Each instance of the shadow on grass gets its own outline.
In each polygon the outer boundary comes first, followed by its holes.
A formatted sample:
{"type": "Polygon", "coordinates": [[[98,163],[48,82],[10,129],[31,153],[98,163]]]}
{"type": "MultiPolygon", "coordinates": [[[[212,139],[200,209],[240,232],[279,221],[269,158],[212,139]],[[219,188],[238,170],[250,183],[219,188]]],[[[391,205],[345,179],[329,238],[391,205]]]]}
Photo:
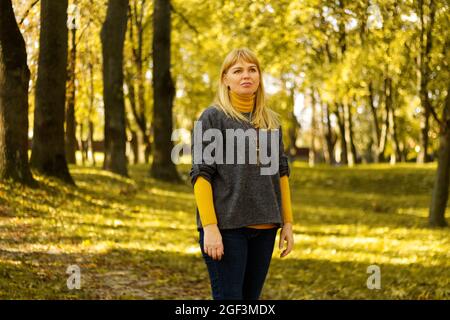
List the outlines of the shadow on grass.
{"type": "Polygon", "coordinates": [[[411,264],[401,265],[377,263],[375,260],[370,263],[362,263],[351,261],[338,262],[328,260],[294,259],[286,260],[274,259],[272,262],[263,297],[267,299],[450,299],[450,289],[449,284],[450,270],[444,266],[426,267],[420,264],[411,264]],[[380,267],[381,289],[368,289],[367,284],[368,278],[374,273],[368,273],[367,268],[371,265],[376,265],[380,267]]]}
{"type": "MultiPolygon", "coordinates": [[[[4,299],[211,299],[209,280],[206,268],[200,254],[184,254],[173,252],[138,250],[121,250],[116,249],[103,253],[92,254],[42,253],[35,253],[6,252],[0,249],[0,297],[4,299]],[[77,264],[81,270],[81,290],[69,290],[66,283],[68,276],[66,272],[67,266],[77,264]]],[[[296,259],[291,258],[284,260],[273,258],[261,299],[265,300],[280,299],[440,299],[450,299],[449,279],[450,271],[441,266],[425,267],[419,264],[398,265],[388,264],[378,264],[381,271],[381,290],[371,290],[367,288],[367,280],[370,275],[367,271],[368,264],[347,261],[337,262],[326,260],[296,259]]]]}

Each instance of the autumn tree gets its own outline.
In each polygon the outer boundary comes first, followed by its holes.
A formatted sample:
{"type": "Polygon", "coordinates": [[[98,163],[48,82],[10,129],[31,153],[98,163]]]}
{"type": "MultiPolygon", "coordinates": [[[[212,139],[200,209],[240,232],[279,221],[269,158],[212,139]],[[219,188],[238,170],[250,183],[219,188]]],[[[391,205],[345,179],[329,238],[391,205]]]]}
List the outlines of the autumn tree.
{"type": "Polygon", "coordinates": [[[64,131],[64,118],[66,97],[67,59],[68,34],[67,29],[67,14],[68,0],[41,0],[41,4],[38,71],[35,100],[32,153],[30,161],[33,168],[46,175],[55,177],[72,184],[74,183],[68,169],[65,154],[64,131]]]}
{"type": "Polygon", "coordinates": [[[450,85],[447,91],[447,95],[444,108],[441,125],[440,140],[440,146],[438,156],[438,168],[436,173],[436,177],[432,195],[432,199],[429,214],[429,224],[433,227],[437,226],[441,227],[449,225],[448,224],[445,219],[445,212],[448,199],[450,174],[450,85]]]}
{"type": "Polygon", "coordinates": [[[28,90],[30,75],[29,69],[27,65],[27,58],[24,40],[18,28],[12,6],[11,0],[5,0],[0,2],[0,179],[10,178],[23,183],[33,185],[34,181],[29,168],[28,159],[28,90]]]}
{"type": "Polygon", "coordinates": [[[173,102],[175,95],[175,86],[171,76],[170,68],[171,64],[171,18],[170,1],[160,0],[156,0],[154,3],[153,26],[154,30],[153,45],[153,80],[154,102],[153,124],[154,128],[153,159],[150,175],[158,179],[172,181],[177,181],[180,179],[175,166],[171,159],[171,153],[173,145],[171,138],[173,125],[172,120],[172,112],[173,102]]]}
{"type": "Polygon", "coordinates": [[[104,169],[122,175],[127,176],[127,162],[125,152],[126,143],[125,120],[125,110],[123,88],[123,52],[127,21],[128,0],[109,0],[106,17],[101,32],[102,49],[103,59],[103,79],[104,87],[103,91],[105,114],[104,141],[105,149],[104,169]]]}

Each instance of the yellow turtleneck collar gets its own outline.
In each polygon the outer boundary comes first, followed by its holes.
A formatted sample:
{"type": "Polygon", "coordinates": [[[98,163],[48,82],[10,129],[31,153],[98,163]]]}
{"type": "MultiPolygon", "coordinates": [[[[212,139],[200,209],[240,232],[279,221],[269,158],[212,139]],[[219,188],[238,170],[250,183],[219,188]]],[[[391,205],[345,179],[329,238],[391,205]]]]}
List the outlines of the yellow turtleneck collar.
{"type": "Polygon", "coordinates": [[[229,90],[231,102],[234,108],[240,112],[246,113],[251,112],[254,106],[255,98],[255,94],[254,94],[250,96],[245,96],[237,94],[230,90],[230,92],[229,90]]]}

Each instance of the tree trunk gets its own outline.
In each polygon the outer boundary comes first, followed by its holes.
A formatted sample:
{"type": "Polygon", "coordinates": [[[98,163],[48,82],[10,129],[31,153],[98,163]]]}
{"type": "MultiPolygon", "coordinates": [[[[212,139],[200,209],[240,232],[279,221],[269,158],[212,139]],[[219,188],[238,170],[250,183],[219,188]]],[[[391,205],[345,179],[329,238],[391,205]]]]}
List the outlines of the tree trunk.
{"type": "Polygon", "coordinates": [[[348,143],[347,150],[348,154],[347,158],[349,166],[353,166],[357,161],[357,157],[356,148],[354,143],[353,132],[353,124],[351,108],[351,104],[347,102],[345,102],[343,107],[344,109],[345,132],[346,136],[346,142],[348,143]]]}
{"type": "Polygon", "coordinates": [[[146,95],[144,61],[149,57],[143,55],[143,48],[144,44],[143,40],[144,34],[144,14],[145,0],[140,0],[140,10],[137,9],[138,5],[135,3],[129,7],[130,12],[129,29],[129,40],[132,45],[132,49],[134,64],[136,67],[136,74],[134,77],[129,70],[126,80],[129,91],[128,95],[130,102],[130,106],[137,125],[142,134],[147,156],[145,157],[147,163],[151,149],[151,144],[148,125],[147,114],[147,104],[145,98],[146,95]],[[137,81],[137,91],[135,88],[135,84],[137,81]],[[137,36],[137,40],[135,40],[135,31],[137,36]]]}
{"type": "Polygon", "coordinates": [[[92,121],[89,121],[88,126],[89,126],[88,141],[88,155],[90,151],[92,164],[95,168],[96,164],[95,156],[94,141],[94,125],[92,121]]]}
{"type": "Polygon", "coordinates": [[[394,112],[394,109],[391,109],[390,116],[390,124],[391,128],[390,129],[391,133],[392,149],[392,154],[391,163],[394,164],[402,161],[402,153],[400,149],[400,144],[398,138],[397,130],[396,119],[394,112]]]}
{"type": "MultiPolygon", "coordinates": [[[[76,78],[75,74],[76,62],[76,29],[74,26],[71,31],[71,48],[69,58],[69,69],[67,85],[67,97],[66,120],[65,143],[67,163],[72,164],[76,164],[76,126],[77,126],[75,118],[75,99],[76,89],[75,84],[76,78]]],[[[71,23],[74,25],[74,22],[71,23]]]]}
{"type": "Polygon", "coordinates": [[[311,136],[309,154],[309,166],[313,166],[316,162],[316,153],[315,144],[317,130],[316,129],[316,103],[315,92],[313,88],[310,89],[311,106],[312,110],[311,115],[311,136]]]}
{"type": "Polygon", "coordinates": [[[150,133],[148,137],[145,141],[149,140],[148,144],[146,141],[146,144],[144,152],[144,162],[146,163],[150,163],[150,158],[152,151],[152,138],[150,137],[154,137],[153,131],[153,127],[154,126],[150,125],[150,133]]]}
{"type": "Polygon", "coordinates": [[[289,115],[290,125],[288,130],[289,140],[290,144],[288,153],[290,158],[291,159],[295,158],[298,149],[296,145],[296,143],[298,136],[298,132],[300,128],[300,125],[294,112],[295,96],[295,88],[293,85],[289,90],[289,107],[291,111],[290,111],[289,115]]]}
{"type": "Polygon", "coordinates": [[[430,70],[429,63],[432,46],[432,30],[434,23],[435,12],[436,8],[433,0],[430,0],[429,10],[429,14],[426,18],[424,15],[423,0],[419,0],[418,6],[419,4],[420,36],[419,71],[419,92],[422,109],[421,128],[421,140],[420,138],[421,148],[417,160],[418,163],[425,163],[431,161],[428,151],[429,140],[428,135],[430,126],[429,124],[429,120],[431,113],[431,103],[428,96],[428,84],[430,76],[430,70]]]}
{"type": "Polygon", "coordinates": [[[18,28],[12,6],[11,0],[2,0],[0,3],[0,179],[6,179],[10,178],[23,184],[36,185],[29,168],[28,159],[28,90],[30,74],[27,64],[27,57],[24,40],[18,28]]]}
{"type": "Polygon", "coordinates": [[[373,134],[372,134],[374,142],[375,148],[374,152],[376,153],[373,158],[377,163],[379,160],[379,151],[381,134],[380,131],[380,126],[378,120],[377,110],[375,107],[374,98],[374,94],[373,85],[371,81],[369,83],[369,97],[368,95],[370,109],[371,109],[373,124],[373,134]]]}
{"type": "Polygon", "coordinates": [[[125,117],[127,131],[131,133],[131,140],[127,143],[129,143],[130,150],[129,150],[127,158],[128,158],[128,163],[132,163],[135,164],[139,163],[139,143],[137,135],[137,131],[132,129],[129,119],[125,117]],[[131,160],[131,154],[133,155],[131,160]]]}
{"type": "Polygon", "coordinates": [[[449,86],[445,103],[443,115],[443,123],[440,134],[440,146],[438,158],[438,165],[435,182],[432,195],[432,199],[429,214],[429,225],[433,227],[440,227],[447,226],[448,224],[445,219],[445,212],[448,199],[450,172],[450,86],[449,86]]]}
{"type": "Polygon", "coordinates": [[[390,164],[395,164],[397,160],[396,150],[397,148],[397,142],[394,138],[394,130],[393,132],[394,126],[393,122],[394,120],[394,112],[392,104],[392,79],[389,77],[385,77],[385,103],[387,116],[387,120],[386,124],[387,128],[386,133],[386,141],[389,135],[392,148],[390,159],[390,164]]]}
{"type": "Polygon", "coordinates": [[[334,151],[335,144],[337,139],[333,132],[335,131],[332,128],[330,114],[330,110],[329,105],[327,102],[324,106],[325,110],[326,124],[326,128],[327,128],[325,136],[326,140],[327,149],[329,160],[328,164],[332,165],[336,163],[334,151]]]}
{"type": "Polygon", "coordinates": [[[389,86],[390,98],[390,131],[392,147],[391,164],[394,164],[402,161],[402,156],[400,148],[400,145],[397,132],[397,121],[395,116],[394,101],[394,93],[392,83],[392,79],[390,78],[389,86]]]}
{"type": "Polygon", "coordinates": [[[385,109],[384,117],[384,121],[381,129],[380,138],[378,149],[378,162],[382,162],[385,161],[385,155],[384,155],[387,143],[387,139],[389,130],[390,106],[389,89],[389,85],[388,85],[390,80],[386,77],[384,80],[384,90],[383,94],[385,109]]]}
{"type": "Polygon", "coordinates": [[[130,144],[131,144],[131,150],[133,154],[133,162],[134,164],[138,164],[139,162],[139,151],[138,136],[136,131],[134,130],[130,130],[132,137],[130,144]]]}
{"type": "MultiPolygon", "coordinates": [[[[147,120],[145,114],[145,104],[139,103],[141,107],[139,107],[140,112],[138,109],[136,95],[135,85],[131,75],[128,74],[125,79],[128,89],[128,95],[127,95],[129,102],[130,107],[136,123],[138,128],[142,135],[145,147],[146,150],[150,148],[150,137],[147,128],[147,120]]],[[[147,156],[145,162],[148,163],[147,156]]],[[[146,101],[143,98],[142,101],[146,101]]],[[[137,99],[140,100],[142,99],[137,99]]]]}
{"type": "Polygon", "coordinates": [[[96,163],[95,159],[94,138],[94,124],[92,120],[91,119],[91,115],[94,108],[94,81],[93,66],[90,62],[88,66],[89,72],[90,84],[89,99],[88,122],[88,135],[87,142],[88,156],[90,151],[92,164],[95,168],[96,163]]]}
{"type": "Polygon", "coordinates": [[[320,99],[321,116],[322,130],[322,135],[325,141],[323,142],[324,148],[324,157],[327,164],[331,165],[335,164],[334,152],[334,148],[336,141],[335,135],[333,134],[333,130],[331,124],[329,105],[328,103],[324,103],[322,99],[320,99]]]}
{"type": "Polygon", "coordinates": [[[103,91],[105,114],[104,136],[105,150],[104,169],[124,176],[128,175],[127,170],[126,147],[125,114],[125,107],[123,93],[123,51],[125,35],[127,24],[127,16],[128,0],[109,0],[108,5],[106,18],[103,24],[101,32],[101,36],[103,60],[103,79],[104,93],[103,91]]]}
{"type": "Polygon", "coordinates": [[[81,162],[82,166],[84,166],[87,158],[87,154],[85,146],[86,145],[83,141],[83,133],[84,127],[82,122],[78,125],[79,129],[79,139],[76,139],[77,147],[78,151],[79,150],[81,157],[81,162]]]}
{"type": "Polygon", "coordinates": [[[67,72],[67,43],[68,39],[67,26],[67,0],[54,1],[48,0],[41,0],[40,31],[38,69],[36,88],[33,141],[31,159],[31,166],[42,173],[46,175],[58,178],[70,184],[75,184],[69,172],[65,155],[64,126],[65,101],[67,72]]]}
{"type": "Polygon", "coordinates": [[[340,133],[341,158],[340,161],[341,164],[348,164],[347,151],[347,146],[346,133],[345,122],[342,116],[341,115],[342,113],[340,104],[336,104],[336,111],[334,112],[338,122],[338,125],[340,133]]]}
{"type": "MultiPolygon", "coordinates": [[[[429,122],[430,116],[430,112],[426,108],[422,113],[420,121],[420,150],[417,159],[417,163],[425,163],[430,161],[430,157],[428,153],[428,149],[429,141],[428,135],[430,126],[429,122]]],[[[421,93],[421,97],[422,105],[424,105],[428,104],[428,98],[423,98],[423,96],[421,93]]]]}
{"type": "Polygon", "coordinates": [[[341,107],[343,111],[343,124],[345,128],[345,139],[346,147],[345,149],[347,153],[346,157],[348,166],[353,166],[355,162],[351,148],[351,142],[350,125],[349,116],[350,118],[349,111],[349,107],[347,102],[344,102],[341,107]]]}
{"type": "Polygon", "coordinates": [[[166,0],[154,0],[153,25],[154,29],[153,46],[153,61],[154,77],[153,81],[154,99],[154,110],[153,117],[154,135],[153,160],[150,173],[154,178],[169,181],[180,181],[180,179],[175,166],[171,159],[171,151],[173,147],[173,142],[171,141],[172,127],[172,105],[175,94],[175,87],[170,72],[170,61],[171,57],[170,53],[171,45],[170,41],[171,27],[171,8],[170,1],[166,0]]]}

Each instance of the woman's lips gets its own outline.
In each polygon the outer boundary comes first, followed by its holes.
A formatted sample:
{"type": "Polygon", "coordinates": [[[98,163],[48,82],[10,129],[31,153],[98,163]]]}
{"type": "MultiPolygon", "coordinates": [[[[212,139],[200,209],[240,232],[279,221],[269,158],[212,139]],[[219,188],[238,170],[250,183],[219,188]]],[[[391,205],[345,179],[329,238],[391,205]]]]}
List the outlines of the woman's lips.
{"type": "Polygon", "coordinates": [[[241,85],[241,86],[248,87],[249,87],[253,84],[249,83],[244,83],[242,84],[241,85]]]}

